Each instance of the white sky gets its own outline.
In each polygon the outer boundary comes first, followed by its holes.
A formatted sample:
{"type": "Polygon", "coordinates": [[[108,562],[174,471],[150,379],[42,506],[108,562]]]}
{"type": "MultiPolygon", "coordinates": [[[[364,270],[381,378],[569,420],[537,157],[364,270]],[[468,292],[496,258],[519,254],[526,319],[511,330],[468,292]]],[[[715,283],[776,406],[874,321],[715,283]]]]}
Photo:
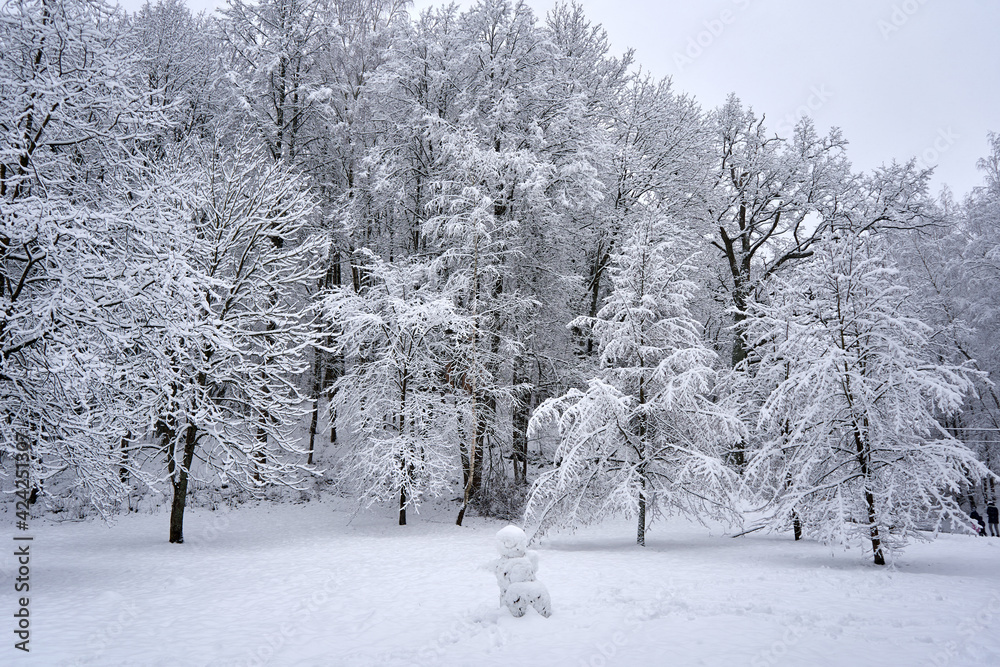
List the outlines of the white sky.
{"type": "MultiPolygon", "coordinates": [[[[922,158],[929,166],[938,165],[933,187],[936,192],[945,182],[960,196],[983,181],[974,164],[987,153],[987,131],[1000,131],[1000,1],[990,0],[580,0],[592,22],[604,25],[615,53],[634,47],[637,63],[656,76],[672,76],[677,90],[692,93],[706,108],[719,105],[730,91],[767,118],[772,131],[791,125],[799,111],[808,107],[821,133],[833,126],[841,127],[850,143],[849,153],[857,169],[870,169],[894,159],[922,158]]],[[[555,0],[526,0],[541,18],[555,0]]],[[[192,9],[222,7],[218,0],[187,0],[192,9]]],[[[145,0],[118,0],[128,10],[139,8],[145,0]]],[[[414,0],[418,11],[438,2],[434,0],[414,0]]]]}

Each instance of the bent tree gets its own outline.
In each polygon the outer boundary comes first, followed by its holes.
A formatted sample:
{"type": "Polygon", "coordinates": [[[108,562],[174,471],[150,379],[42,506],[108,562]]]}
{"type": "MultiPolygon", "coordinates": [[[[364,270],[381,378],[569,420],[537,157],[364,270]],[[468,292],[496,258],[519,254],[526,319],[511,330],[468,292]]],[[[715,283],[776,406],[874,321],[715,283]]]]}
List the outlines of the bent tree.
{"type": "Polygon", "coordinates": [[[764,523],[778,529],[799,519],[805,532],[827,542],[870,541],[875,564],[884,565],[887,551],[900,547],[930,522],[935,530],[948,521],[964,523],[965,517],[957,503],[958,491],[971,480],[990,474],[969,449],[944,430],[937,418],[958,411],[972,384],[970,369],[940,362],[930,343],[931,330],[909,312],[907,291],[899,282],[885,240],[870,232],[844,231],[837,236],[827,233],[815,247],[814,259],[774,282],[767,301],[753,306],[746,331],[764,367],[780,367],[785,378],[769,393],[760,413],[761,444],[748,463],[746,475],[769,508],[764,523]]]}

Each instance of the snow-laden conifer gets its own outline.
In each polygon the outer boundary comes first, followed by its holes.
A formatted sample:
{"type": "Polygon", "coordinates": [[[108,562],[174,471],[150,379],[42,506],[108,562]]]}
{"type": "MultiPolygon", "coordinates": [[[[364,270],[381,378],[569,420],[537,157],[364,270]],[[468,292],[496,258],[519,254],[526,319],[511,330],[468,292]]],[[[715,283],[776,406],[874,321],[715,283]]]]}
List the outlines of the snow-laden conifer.
{"type": "Polygon", "coordinates": [[[665,225],[646,215],[636,227],[621,254],[614,256],[611,272],[613,290],[595,320],[577,320],[573,325],[590,327],[600,344],[601,370],[585,387],[545,401],[532,416],[531,429],[536,436],[548,430],[558,431],[557,466],[539,476],[529,500],[528,516],[541,527],[587,523],[620,511],[638,517],[637,542],[644,545],[646,524],[656,513],[677,511],[694,516],[726,517],[731,513],[729,497],[734,475],[723,463],[724,449],[742,436],[742,424],[726,407],[713,401],[716,355],[701,342],[700,326],[687,309],[697,287],[684,277],[692,266],[675,252],[665,225]]]}
{"type": "Polygon", "coordinates": [[[459,445],[455,436],[459,420],[466,411],[466,393],[456,390],[452,375],[456,375],[455,341],[471,335],[471,319],[459,313],[453,302],[436,291],[429,268],[421,264],[401,262],[389,264],[368,251],[365,262],[372,270],[366,286],[358,294],[350,287],[335,288],[323,303],[335,342],[335,352],[344,356],[345,372],[332,386],[332,406],[340,420],[349,424],[353,444],[339,473],[363,506],[398,497],[400,526],[406,524],[406,509],[445,491],[457,471],[459,445]]]}

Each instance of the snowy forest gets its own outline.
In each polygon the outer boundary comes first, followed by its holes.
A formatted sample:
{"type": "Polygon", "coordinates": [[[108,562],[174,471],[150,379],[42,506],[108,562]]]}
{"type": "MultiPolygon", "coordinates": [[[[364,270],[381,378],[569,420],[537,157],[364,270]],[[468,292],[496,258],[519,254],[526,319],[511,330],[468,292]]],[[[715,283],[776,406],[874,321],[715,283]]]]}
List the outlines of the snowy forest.
{"type": "Polygon", "coordinates": [[[735,531],[776,530],[826,543],[859,545],[877,565],[920,533],[971,531],[968,512],[992,501],[1000,451],[1000,133],[979,163],[983,183],[970,193],[931,192],[931,171],[904,157],[863,173],[851,167],[849,138],[802,117],[785,137],[736,92],[714,109],[644,71],[630,52],[612,53],[605,31],[570,1],[539,17],[521,1],[481,0],[469,9],[441,6],[415,16],[406,0],[232,0],[215,15],[192,14],[181,0],[157,0],[132,15],[101,0],[10,0],[0,12],[0,484],[17,495],[17,513],[78,519],[162,510],[170,543],[184,543],[184,508],[251,501],[298,502],[319,492],[337,494],[403,525],[432,498],[450,502],[458,525],[471,514],[514,521],[533,534],[630,516],[640,546],[659,517],[728,521],[735,531]]]}

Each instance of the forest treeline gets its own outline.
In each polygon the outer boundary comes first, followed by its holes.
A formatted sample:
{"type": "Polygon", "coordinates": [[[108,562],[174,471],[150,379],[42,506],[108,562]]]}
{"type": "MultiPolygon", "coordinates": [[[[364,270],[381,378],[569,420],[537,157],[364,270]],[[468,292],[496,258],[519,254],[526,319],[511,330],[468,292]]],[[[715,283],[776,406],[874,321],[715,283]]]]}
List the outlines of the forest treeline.
{"type": "Polygon", "coordinates": [[[821,132],[805,117],[784,137],[735,95],[713,110],[643,70],[630,53],[612,54],[605,32],[576,3],[559,4],[543,18],[519,1],[481,0],[471,8],[437,7],[414,16],[404,0],[232,0],[215,16],[193,15],[180,0],[159,0],[130,15],[99,0],[8,0],[0,12],[0,436],[3,483],[54,511],[83,502],[107,516],[128,509],[136,496],[165,494],[171,504],[170,541],[183,542],[183,514],[191,484],[254,496],[274,487],[309,488],[317,478],[332,479],[362,505],[391,502],[405,524],[406,510],[433,496],[460,494],[459,524],[470,506],[485,514],[520,517],[535,530],[583,523],[621,512],[637,517],[638,542],[659,513],[733,519],[752,506],[753,524],[834,541],[865,541],[877,563],[917,531],[967,523],[960,503],[992,498],[1000,413],[997,389],[1000,274],[1000,135],[981,162],[984,184],[962,198],[929,192],[930,172],[911,160],[855,172],[840,130],[821,132]]]}

